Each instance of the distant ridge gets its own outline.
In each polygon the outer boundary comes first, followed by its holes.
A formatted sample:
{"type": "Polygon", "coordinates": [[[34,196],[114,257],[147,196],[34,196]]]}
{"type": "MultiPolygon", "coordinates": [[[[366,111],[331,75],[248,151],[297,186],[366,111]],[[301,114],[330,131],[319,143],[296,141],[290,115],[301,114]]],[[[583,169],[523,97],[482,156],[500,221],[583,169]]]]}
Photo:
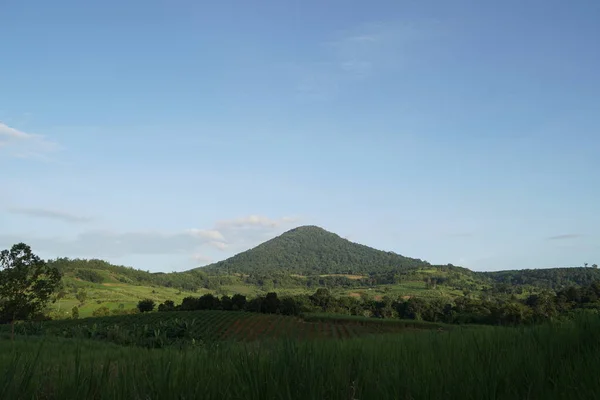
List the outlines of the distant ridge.
{"type": "Polygon", "coordinates": [[[297,227],[255,247],[223,261],[218,262],[198,269],[211,273],[240,273],[244,274],[261,273],[283,273],[303,275],[328,274],[362,274],[379,273],[402,269],[413,269],[431,266],[426,261],[407,257],[391,252],[382,251],[360,244],[354,243],[320,227],[311,225],[297,227]]]}

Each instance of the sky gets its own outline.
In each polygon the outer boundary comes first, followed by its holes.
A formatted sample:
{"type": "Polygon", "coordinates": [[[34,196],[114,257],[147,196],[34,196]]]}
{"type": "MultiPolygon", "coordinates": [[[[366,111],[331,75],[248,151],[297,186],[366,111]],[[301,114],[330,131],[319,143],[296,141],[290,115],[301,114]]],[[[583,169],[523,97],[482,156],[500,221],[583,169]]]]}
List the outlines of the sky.
{"type": "Polygon", "coordinates": [[[265,0],[245,1],[142,0],[86,2],[71,0],[0,0],[0,250],[24,241],[41,257],[99,258],[149,271],[182,271],[226,258],[300,225],[318,225],[353,241],[435,263],[461,265],[477,271],[600,264],[600,1],[567,2],[562,0],[452,1],[265,0]]]}

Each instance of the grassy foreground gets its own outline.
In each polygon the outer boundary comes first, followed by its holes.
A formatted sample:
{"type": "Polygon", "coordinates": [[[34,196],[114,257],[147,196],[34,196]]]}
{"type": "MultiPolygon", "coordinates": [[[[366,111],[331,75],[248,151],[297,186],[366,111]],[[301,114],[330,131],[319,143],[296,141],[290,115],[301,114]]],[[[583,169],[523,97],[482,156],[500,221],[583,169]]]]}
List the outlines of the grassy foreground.
{"type": "Polygon", "coordinates": [[[566,323],[524,328],[457,329],[449,332],[410,332],[342,341],[318,340],[300,342],[226,343],[215,346],[180,351],[172,348],[152,350],[84,340],[49,338],[19,338],[14,342],[0,339],[0,399],[320,399],[511,399],[594,399],[600,392],[600,336],[600,318],[585,316],[566,323]]]}

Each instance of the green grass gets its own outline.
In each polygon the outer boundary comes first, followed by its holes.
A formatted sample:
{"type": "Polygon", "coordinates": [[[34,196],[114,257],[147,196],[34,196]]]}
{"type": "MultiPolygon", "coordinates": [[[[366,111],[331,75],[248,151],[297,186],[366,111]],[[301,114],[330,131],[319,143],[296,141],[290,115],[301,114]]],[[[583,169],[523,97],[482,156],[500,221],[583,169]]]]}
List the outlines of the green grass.
{"type": "Polygon", "coordinates": [[[156,286],[143,286],[114,282],[94,283],[78,280],[71,278],[64,278],[66,283],[73,284],[79,289],[84,289],[87,293],[87,301],[82,305],[75,298],[75,293],[70,293],[64,298],[51,305],[51,310],[65,312],[67,316],[71,313],[72,307],[78,306],[80,317],[85,317],[92,316],[93,311],[103,306],[113,309],[118,308],[120,304],[124,304],[125,309],[135,308],[139,301],[147,298],[155,300],[157,304],[168,300],[172,300],[179,304],[183,298],[190,296],[200,296],[211,291],[201,289],[196,292],[185,292],[178,289],[156,286]]]}
{"type": "MultiPolygon", "coordinates": [[[[170,299],[179,304],[183,298],[190,296],[198,297],[206,293],[217,294],[217,291],[201,288],[195,292],[183,291],[178,289],[159,286],[147,286],[123,283],[106,271],[95,270],[104,277],[105,281],[101,283],[94,283],[81,280],[72,276],[65,276],[62,281],[71,288],[84,289],[88,294],[88,300],[81,306],[75,298],[75,293],[70,291],[65,298],[51,305],[51,311],[62,311],[62,317],[69,317],[73,306],[79,306],[80,317],[89,317],[99,307],[105,306],[111,309],[119,308],[119,304],[124,304],[126,309],[134,308],[139,301],[147,298],[152,299],[158,304],[170,299]]],[[[333,296],[346,296],[364,293],[372,297],[378,298],[388,296],[396,298],[404,296],[416,296],[429,299],[438,298],[450,299],[453,297],[462,295],[462,292],[440,284],[436,289],[427,289],[425,283],[419,279],[415,281],[405,281],[392,285],[379,285],[372,287],[341,288],[341,287],[331,289],[333,296]]],[[[245,295],[250,298],[271,291],[276,292],[280,295],[290,295],[313,294],[317,288],[296,287],[268,289],[242,283],[222,286],[218,293],[226,293],[230,296],[237,293],[245,295]]],[[[425,270],[424,275],[431,274],[434,270],[425,270]]],[[[60,318],[61,314],[54,317],[60,318]]]]}
{"type": "Polygon", "coordinates": [[[512,400],[517,399],[596,399],[600,390],[600,339],[597,334],[600,329],[600,320],[596,317],[585,317],[569,323],[522,328],[458,329],[448,332],[407,332],[400,335],[387,335],[341,341],[321,340],[297,342],[283,341],[203,347],[181,351],[174,349],[149,350],[132,347],[121,347],[108,343],[52,338],[18,338],[14,343],[0,339],[0,399],[197,399],[327,399],[331,400],[408,399],[512,400]]]}

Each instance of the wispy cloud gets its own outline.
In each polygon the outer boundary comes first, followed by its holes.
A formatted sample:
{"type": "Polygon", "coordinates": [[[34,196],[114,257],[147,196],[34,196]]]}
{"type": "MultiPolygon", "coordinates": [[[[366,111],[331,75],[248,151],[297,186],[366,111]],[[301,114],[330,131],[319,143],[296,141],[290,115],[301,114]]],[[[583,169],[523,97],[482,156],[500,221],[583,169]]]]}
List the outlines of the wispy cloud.
{"type": "Polygon", "coordinates": [[[33,158],[43,160],[49,160],[47,154],[60,150],[60,146],[55,142],[48,139],[44,136],[25,132],[9,126],[4,123],[0,122],[0,151],[7,152],[11,157],[26,158],[33,158]]]}
{"type": "Polygon", "coordinates": [[[444,236],[455,238],[470,238],[475,236],[474,233],[466,232],[458,232],[454,233],[449,233],[444,236]]]}
{"type": "Polygon", "coordinates": [[[199,266],[203,266],[209,264],[213,262],[213,260],[211,257],[201,254],[194,254],[192,257],[193,261],[196,262],[199,266]]]}
{"type": "Polygon", "coordinates": [[[227,243],[222,242],[218,241],[211,241],[207,244],[210,246],[222,251],[226,250],[228,246],[227,243]]]}
{"type": "Polygon", "coordinates": [[[39,237],[31,237],[25,238],[14,235],[0,235],[0,243],[14,243],[25,240],[39,250],[55,254],[59,256],[76,256],[105,258],[110,257],[120,257],[129,255],[168,254],[195,254],[202,245],[208,243],[209,240],[186,231],[173,233],[149,231],[119,232],[91,230],[79,234],[73,238],[39,237]]]}
{"type": "Polygon", "coordinates": [[[11,213],[24,215],[32,217],[36,217],[52,219],[59,220],[64,222],[73,223],[83,223],[90,222],[92,218],[85,216],[78,215],[68,212],[57,210],[42,208],[11,207],[7,209],[11,213]]]}
{"type": "Polygon", "coordinates": [[[218,230],[214,230],[196,229],[194,228],[187,231],[190,235],[204,239],[220,241],[218,240],[224,240],[224,238],[222,234],[218,230]]]}
{"type": "Polygon", "coordinates": [[[548,237],[547,240],[566,240],[579,238],[584,236],[585,235],[574,233],[570,234],[564,234],[548,237]]]}
{"type": "Polygon", "coordinates": [[[278,219],[271,219],[267,217],[258,215],[251,215],[249,216],[235,219],[218,221],[216,224],[216,229],[242,228],[257,227],[268,227],[275,228],[282,225],[292,223],[298,219],[294,217],[285,217],[278,219]]]}
{"type": "Polygon", "coordinates": [[[316,51],[320,46],[324,53],[323,58],[315,62],[298,62],[290,65],[290,72],[296,75],[298,79],[296,89],[299,95],[316,99],[330,99],[341,86],[357,79],[364,79],[380,71],[387,70],[395,70],[405,64],[409,60],[416,57],[414,49],[420,46],[438,30],[434,21],[415,21],[409,22],[380,22],[363,24],[352,29],[339,32],[314,47],[316,51]]]}

